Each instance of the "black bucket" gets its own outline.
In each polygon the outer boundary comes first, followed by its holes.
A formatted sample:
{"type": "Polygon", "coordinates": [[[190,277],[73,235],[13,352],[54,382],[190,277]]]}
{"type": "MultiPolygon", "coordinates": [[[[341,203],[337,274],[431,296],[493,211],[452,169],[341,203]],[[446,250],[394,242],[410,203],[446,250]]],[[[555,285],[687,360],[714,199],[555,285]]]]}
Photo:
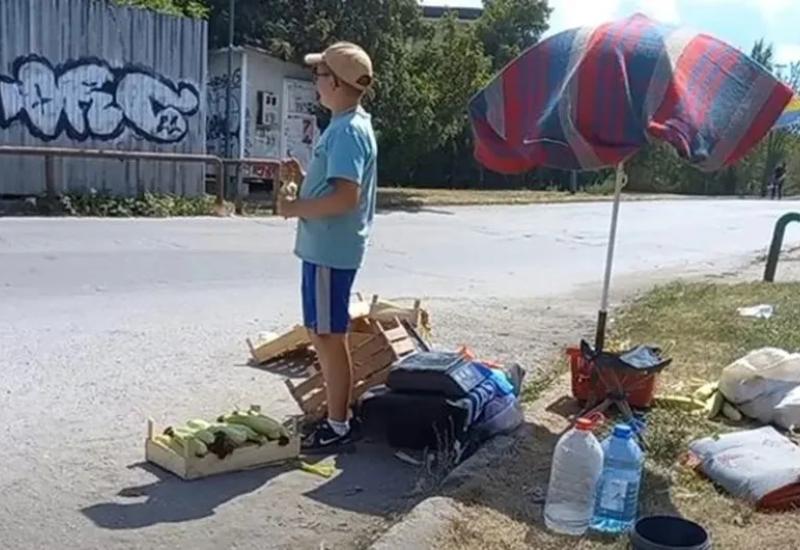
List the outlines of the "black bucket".
{"type": "Polygon", "coordinates": [[[711,546],[711,540],[706,530],[696,523],[679,517],[667,516],[653,516],[640,519],[635,525],[630,535],[633,550],[709,550],[711,546]]]}

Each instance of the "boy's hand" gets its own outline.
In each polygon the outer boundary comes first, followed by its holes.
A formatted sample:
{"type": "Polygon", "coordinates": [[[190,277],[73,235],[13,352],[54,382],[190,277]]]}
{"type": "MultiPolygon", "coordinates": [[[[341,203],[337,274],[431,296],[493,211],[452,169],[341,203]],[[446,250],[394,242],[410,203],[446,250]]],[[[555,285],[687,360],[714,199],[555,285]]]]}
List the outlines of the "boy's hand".
{"type": "Polygon", "coordinates": [[[293,158],[289,158],[281,161],[279,175],[279,183],[280,187],[277,194],[276,213],[286,218],[297,217],[294,201],[296,200],[297,188],[302,182],[305,177],[305,172],[297,159],[293,158]]]}
{"type": "Polygon", "coordinates": [[[281,161],[280,172],[280,176],[281,182],[293,182],[299,185],[304,179],[306,175],[298,160],[294,158],[288,158],[281,161]]]}
{"type": "Polygon", "coordinates": [[[296,217],[295,208],[295,199],[286,195],[285,193],[279,193],[277,198],[276,211],[277,214],[287,219],[289,218],[296,217]]]}

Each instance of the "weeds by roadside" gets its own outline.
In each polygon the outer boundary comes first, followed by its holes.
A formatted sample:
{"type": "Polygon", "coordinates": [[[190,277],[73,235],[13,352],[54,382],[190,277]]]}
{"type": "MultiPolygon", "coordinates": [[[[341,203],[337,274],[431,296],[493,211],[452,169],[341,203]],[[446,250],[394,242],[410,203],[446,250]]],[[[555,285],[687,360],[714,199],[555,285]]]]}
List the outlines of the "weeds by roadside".
{"type": "Polygon", "coordinates": [[[120,197],[101,192],[91,192],[89,193],[69,193],[58,197],[55,205],[49,205],[43,200],[37,201],[42,205],[38,208],[41,213],[81,217],[162,217],[185,216],[204,216],[216,214],[215,198],[209,195],[203,195],[199,197],[186,197],[177,195],[145,193],[142,197],[120,197]]]}
{"type": "Polygon", "coordinates": [[[723,367],[754,349],[766,346],[776,346],[791,350],[800,350],[800,283],[695,284],[675,283],[656,289],[637,301],[617,318],[615,332],[619,338],[637,342],[658,342],[673,358],[673,364],[664,372],[662,383],[676,392],[684,391],[691,378],[699,378],[711,381],[718,377],[723,367]],[[775,305],[775,316],[766,322],[740,317],[736,309],[762,303],[775,305]]]}
{"type": "Polygon", "coordinates": [[[525,383],[520,393],[520,401],[526,405],[534,402],[555,382],[562,373],[566,371],[567,366],[564,362],[559,368],[555,368],[540,375],[525,383]]]}

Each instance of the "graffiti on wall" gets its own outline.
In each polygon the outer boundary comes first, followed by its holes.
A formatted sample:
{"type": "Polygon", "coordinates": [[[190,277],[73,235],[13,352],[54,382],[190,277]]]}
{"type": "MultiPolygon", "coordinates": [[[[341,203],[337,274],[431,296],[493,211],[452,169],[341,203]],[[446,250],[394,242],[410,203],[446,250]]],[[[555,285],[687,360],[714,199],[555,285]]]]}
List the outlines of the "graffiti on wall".
{"type": "Polygon", "coordinates": [[[15,59],[10,76],[0,74],[0,128],[7,129],[16,123],[21,124],[34,136],[44,141],[51,141],[64,134],[75,141],[116,139],[128,130],[145,140],[163,144],[180,142],[189,132],[189,119],[199,111],[199,93],[196,85],[183,80],[175,82],[148,69],[133,65],[114,67],[99,58],[82,58],[54,66],[49,60],[37,55],[29,55],[15,59]]]}
{"type": "Polygon", "coordinates": [[[209,153],[225,156],[225,136],[227,132],[231,154],[238,158],[240,146],[240,117],[241,69],[237,68],[233,71],[230,85],[226,74],[215,76],[209,80],[207,88],[207,128],[206,132],[207,148],[209,153]],[[228,87],[230,88],[231,112],[230,120],[226,122],[226,100],[228,87]]]}

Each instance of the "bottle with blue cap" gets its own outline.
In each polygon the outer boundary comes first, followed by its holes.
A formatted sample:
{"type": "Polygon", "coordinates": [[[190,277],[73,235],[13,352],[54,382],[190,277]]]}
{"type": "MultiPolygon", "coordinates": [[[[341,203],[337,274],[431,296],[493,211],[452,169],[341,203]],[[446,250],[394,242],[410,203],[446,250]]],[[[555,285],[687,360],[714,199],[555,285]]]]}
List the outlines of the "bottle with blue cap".
{"type": "Polygon", "coordinates": [[[593,530],[611,534],[623,533],[631,529],[637,519],[638,499],[643,467],[644,455],[636,440],[634,430],[627,424],[619,424],[614,427],[613,433],[602,442],[603,456],[603,469],[596,496],[594,515],[590,526],[593,530]]]}

